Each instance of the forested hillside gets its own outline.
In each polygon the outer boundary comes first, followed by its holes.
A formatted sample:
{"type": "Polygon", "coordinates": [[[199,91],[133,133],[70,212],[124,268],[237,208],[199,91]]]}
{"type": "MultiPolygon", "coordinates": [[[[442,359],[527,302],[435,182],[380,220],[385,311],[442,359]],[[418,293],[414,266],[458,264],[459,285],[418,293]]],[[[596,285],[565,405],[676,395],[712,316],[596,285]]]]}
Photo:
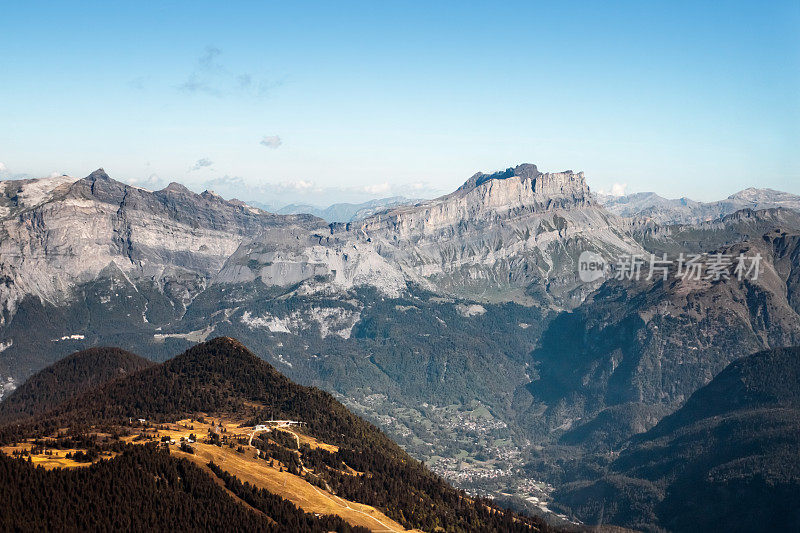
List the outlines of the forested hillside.
{"type": "Polygon", "coordinates": [[[264,501],[255,512],[227,493],[206,473],[185,459],[177,459],[149,445],[145,446],[129,446],[122,455],[87,468],[48,470],[0,454],[0,499],[3,503],[3,511],[0,515],[0,531],[151,531],[159,528],[180,531],[252,531],[320,533],[331,531],[360,533],[368,530],[351,527],[338,517],[319,517],[303,512],[290,503],[276,497],[264,501]]]}
{"type": "MultiPolygon", "coordinates": [[[[285,443],[277,448],[273,440],[265,449],[292,470],[297,452],[310,465],[315,465],[314,474],[304,474],[305,479],[330,489],[344,498],[373,506],[407,528],[460,532],[477,531],[543,531],[549,529],[543,521],[499,509],[487,500],[475,500],[456,490],[411,457],[373,426],[352,414],[329,394],[320,390],[294,384],[232,338],[218,338],[198,345],[169,361],[107,383],[63,403],[47,413],[0,428],[0,440],[5,444],[22,441],[27,438],[52,436],[65,427],[70,433],[83,435],[116,434],[129,425],[131,420],[143,419],[158,424],[192,417],[214,415],[233,415],[251,420],[247,425],[255,425],[261,420],[286,418],[304,422],[304,433],[324,442],[337,451],[327,454],[305,448],[294,453],[298,446],[285,443]],[[334,473],[336,468],[356,470],[359,477],[342,477],[334,473]]],[[[110,449],[106,443],[100,451],[110,449]]]]}
{"type": "Polygon", "coordinates": [[[571,483],[559,491],[558,498],[588,523],[609,523],[650,530],[660,527],[675,531],[796,531],[800,529],[800,377],[800,347],[760,352],[733,362],[706,386],[694,393],[683,407],[647,432],[631,439],[627,447],[611,465],[607,474],[596,481],[571,483]]]}
{"type": "Polygon", "coordinates": [[[35,374],[0,403],[0,425],[22,418],[43,413],[53,408],[68,399],[114,379],[129,375],[152,365],[152,362],[135,354],[118,348],[108,347],[97,347],[77,352],[59,361],[35,374]]]}

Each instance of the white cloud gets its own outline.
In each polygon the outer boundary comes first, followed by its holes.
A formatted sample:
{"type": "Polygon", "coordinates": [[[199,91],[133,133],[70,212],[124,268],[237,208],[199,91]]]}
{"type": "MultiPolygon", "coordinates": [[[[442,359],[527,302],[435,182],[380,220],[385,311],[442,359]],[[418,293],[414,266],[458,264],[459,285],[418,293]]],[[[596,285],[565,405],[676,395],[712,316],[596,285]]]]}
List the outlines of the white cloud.
{"type": "Polygon", "coordinates": [[[260,144],[268,148],[275,149],[282,145],[282,139],[277,135],[273,135],[271,136],[264,136],[260,142],[260,144]]]}
{"type": "Polygon", "coordinates": [[[361,190],[366,193],[374,195],[385,194],[391,190],[391,185],[387,182],[382,183],[364,186],[361,190]]]}
{"type": "Polygon", "coordinates": [[[287,180],[270,182],[252,183],[239,176],[224,175],[204,181],[202,185],[209,190],[214,190],[225,196],[235,197],[248,200],[265,201],[272,201],[276,195],[281,196],[288,196],[294,199],[322,191],[312,180],[287,180]]]}
{"type": "Polygon", "coordinates": [[[626,195],[627,183],[621,183],[615,182],[608,191],[604,189],[599,189],[598,192],[601,195],[615,196],[617,197],[626,195]]]}
{"type": "Polygon", "coordinates": [[[381,181],[377,183],[347,186],[327,186],[307,177],[289,177],[273,179],[249,179],[234,175],[223,175],[206,178],[195,184],[199,187],[214,191],[226,198],[236,198],[272,206],[279,206],[296,203],[324,206],[342,202],[357,203],[377,198],[385,198],[395,196],[403,196],[414,199],[428,198],[440,195],[442,191],[438,190],[430,183],[423,181],[407,184],[393,184],[389,181],[381,181]]]}
{"type": "Polygon", "coordinates": [[[186,81],[179,85],[179,90],[189,93],[204,93],[215,96],[220,96],[224,93],[220,85],[220,78],[227,74],[223,68],[215,59],[221,54],[221,50],[212,46],[208,46],[198,60],[198,67],[191,73],[186,81]]]}
{"type": "Polygon", "coordinates": [[[415,198],[426,198],[435,197],[450,192],[443,189],[430,183],[422,182],[413,182],[415,183],[403,184],[396,187],[397,194],[415,198]]]}
{"type": "Polygon", "coordinates": [[[222,53],[220,49],[216,47],[212,46],[207,46],[202,56],[198,60],[199,65],[205,69],[216,70],[222,70],[221,65],[215,61],[218,56],[222,53]]]}
{"type": "Polygon", "coordinates": [[[155,173],[152,173],[146,177],[141,178],[135,177],[128,180],[129,183],[134,186],[147,189],[153,191],[162,189],[166,185],[163,179],[155,173]]]}
{"type": "Polygon", "coordinates": [[[0,162],[0,172],[5,172],[7,169],[6,165],[4,163],[0,162]]]}
{"type": "Polygon", "coordinates": [[[289,181],[283,182],[276,184],[277,187],[283,190],[304,192],[314,190],[316,189],[314,182],[307,180],[299,180],[297,181],[289,181]]]}
{"type": "Polygon", "coordinates": [[[612,186],[611,190],[611,194],[615,196],[621,196],[625,195],[625,192],[627,187],[627,183],[614,183],[612,186]]]}
{"type": "Polygon", "coordinates": [[[233,176],[226,175],[211,179],[204,182],[204,186],[209,189],[216,189],[225,190],[231,187],[238,188],[245,188],[246,186],[244,179],[239,176],[233,176]]]}
{"type": "Polygon", "coordinates": [[[189,172],[199,170],[203,168],[207,168],[212,166],[214,162],[207,158],[202,158],[198,160],[197,161],[192,168],[191,166],[189,172]]]}
{"type": "Polygon", "coordinates": [[[257,73],[231,71],[220,59],[222,51],[214,46],[207,46],[186,79],[177,86],[178,91],[188,94],[203,94],[220,98],[231,96],[249,96],[255,98],[260,98],[266,96],[274,89],[282,85],[283,81],[269,79],[257,73]]]}

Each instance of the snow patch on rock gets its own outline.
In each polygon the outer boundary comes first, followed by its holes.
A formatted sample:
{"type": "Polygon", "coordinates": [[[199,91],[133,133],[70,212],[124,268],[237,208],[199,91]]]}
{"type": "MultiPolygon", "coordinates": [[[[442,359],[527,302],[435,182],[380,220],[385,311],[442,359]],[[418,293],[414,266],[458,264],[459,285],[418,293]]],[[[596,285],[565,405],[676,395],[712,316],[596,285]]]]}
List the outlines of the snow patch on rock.
{"type": "Polygon", "coordinates": [[[245,311],[242,316],[241,322],[246,325],[251,329],[266,328],[272,332],[293,333],[289,328],[290,322],[288,318],[284,319],[280,319],[267,313],[263,316],[257,317],[252,316],[249,311],[245,311]]]}
{"type": "Polygon", "coordinates": [[[283,355],[281,354],[276,354],[274,357],[277,361],[291,368],[293,366],[292,363],[285,359],[283,355]]]}
{"type": "Polygon", "coordinates": [[[355,324],[360,318],[360,311],[349,310],[339,307],[323,307],[321,308],[311,308],[309,315],[311,319],[319,325],[321,337],[324,338],[331,334],[337,335],[344,339],[350,338],[352,330],[355,324]]]}

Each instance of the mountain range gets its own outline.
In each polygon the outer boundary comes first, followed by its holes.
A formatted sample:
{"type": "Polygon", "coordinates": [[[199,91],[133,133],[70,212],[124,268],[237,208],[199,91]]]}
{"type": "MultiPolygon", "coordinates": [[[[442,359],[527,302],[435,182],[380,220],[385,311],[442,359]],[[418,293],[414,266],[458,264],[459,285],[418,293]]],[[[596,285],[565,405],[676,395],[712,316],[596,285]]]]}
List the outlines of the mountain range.
{"type": "Polygon", "coordinates": [[[337,203],[326,207],[322,207],[304,204],[291,204],[271,210],[267,205],[252,201],[251,205],[280,214],[310,214],[318,217],[330,223],[339,222],[345,223],[359,220],[390,208],[417,203],[421,201],[398,196],[372,200],[356,204],[352,203],[337,203]]]}
{"type": "Polygon", "coordinates": [[[581,172],[540,172],[535,165],[525,164],[492,173],[476,173],[454,192],[436,199],[391,207],[347,223],[329,222],[311,214],[275,214],[207,192],[198,195],[175,183],[155,193],[116,182],[101,169],[82,179],[62,178],[0,182],[0,380],[8,391],[42,368],[84,347],[112,345],[161,361],[215,336],[235,337],[293,380],[330,391],[347,407],[378,426],[410,454],[459,487],[558,522],[612,523],[645,529],[684,528],[675,508],[660,513],[665,480],[638,476],[612,461],[676,412],[731,364],[756,352],[800,345],[800,214],[792,194],[750,189],[715,204],[663,201],[650,197],[626,200],[595,197],[581,172]],[[674,263],[667,279],[616,279],[614,268],[622,257],[702,254],[761,257],[759,277],[679,280],[674,263]],[[640,513],[598,513],[597,487],[621,476],[659,486],[640,513]],[[579,276],[579,257],[588,250],[612,267],[588,283],[579,276]]]}
{"type": "Polygon", "coordinates": [[[598,201],[608,210],[620,216],[644,218],[661,224],[680,223],[696,223],[712,221],[743,209],[758,210],[776,208],[782,208],[800,211],[800,196],[771,189],[748,188],[731,195],[723,200],[711,202],[700,202],[684,197],[677,199],[668,199],[650,191],[619,196],[607,195],[598,195],[598,201]]]}

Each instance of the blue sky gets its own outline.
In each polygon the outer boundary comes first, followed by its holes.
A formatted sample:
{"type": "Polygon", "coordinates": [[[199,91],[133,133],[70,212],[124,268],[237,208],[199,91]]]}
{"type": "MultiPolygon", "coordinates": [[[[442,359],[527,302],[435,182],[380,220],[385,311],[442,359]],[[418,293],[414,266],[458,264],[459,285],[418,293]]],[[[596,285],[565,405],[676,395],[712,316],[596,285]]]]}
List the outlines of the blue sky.
{"type": "Polygon", "coordinates": [[[800,192],[800,3],[796,2],[597,2],[447,3],[165,2],[156,7],[120,2],[5,3],[0,21],[0,159],[3,177],[60,173],[82,176],[102,165],[114,178],[155,189],[177,180],[197,190],[213,189],[227,197],[282,203],[300,201],[318,204],[398,194],[423,197],[451,191],[476,171],[490,171],[533,161],[543,170],[583,170],[595,190],[627,185],[627,192],[651,190],[667,196],[718,199],[750,185],[800,192]]]}

